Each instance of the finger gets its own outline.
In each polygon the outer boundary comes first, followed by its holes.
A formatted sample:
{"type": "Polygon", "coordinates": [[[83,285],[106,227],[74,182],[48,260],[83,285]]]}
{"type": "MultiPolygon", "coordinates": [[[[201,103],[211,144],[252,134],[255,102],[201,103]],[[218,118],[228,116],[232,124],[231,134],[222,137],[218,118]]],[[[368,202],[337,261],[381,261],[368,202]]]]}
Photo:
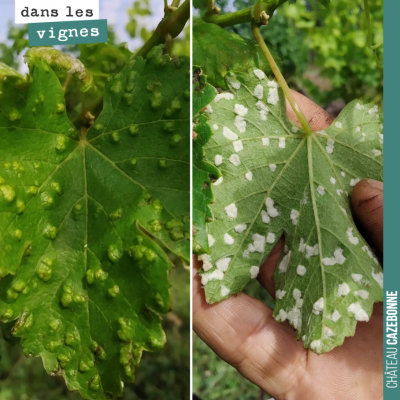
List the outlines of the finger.
{"type": "MultiPolygon", "coordinates": [[[[296,382],[297,373],[303,374],[305,366],[305,352],[301,343],[296,341],[293,329],[287,323],[278,323],[273,319],[272,310],[261,302],[243,293],[236,296],[232,296],[222,302],[212,305],[207,304],[204,297],[204,292],[201,287],[200,277],[196,274],[193,284],[193,326],[198,336],[224,360],[238,369],[241,374],[274,396],[284,398],[296,382]]],[[[195,260],[195,268],[199,268],[200,264],[195,260]]]]}
{"type": "Polygon", "coordinates": [[[257,278],[261,285],[275,298],[275,282],[273,278],[274,273],[275,269],[284,249],[285,241],[284,235],[282,236],[277,243],[270,253],[265,263],[261,265],[259,274],[257,278]]]}
{"type": "Polygon", "coordinates": [[[382,315],[383,303],[375,303],[373,314],[368,322],[357,323],[356,332],[353,337],[346,337],[342,345],[325,354],[321,355],[309,352],[308,359],[308,372],[310,377],[319,377],[317,386],[314,379],[311,388],[318,387],[318,393],[315,397],[298,395],[298,399],[316,398],[321,399],[349,399],[353,400],[382,399],[383,369],[383,346],[378,344],[383,342],[382,315]],[[357,390],[355,390],[353,382],[357,382],[357,390]]]}
{"type": "MultiPolygon", "coordinates": [[[[311,127],[313,131],[316,131],[324,129],[330,126],[333,120],[333,119],[327,112],[305,96],[291,89],[291,92],[297,103],[303,112],[311,127]]],[[[286,101],[287,111],[287,115],[291,121],[300,127],[301,125],[295,113],[287,100],[286,101]]]]}
{"type": "Polygon", "coordinates": [[[383,250],[383,183],[375,180],[362,180],[354,187],[351,198],[353,209],[357,219],[365,230],[376,247],[382,252],[383,250]]]}

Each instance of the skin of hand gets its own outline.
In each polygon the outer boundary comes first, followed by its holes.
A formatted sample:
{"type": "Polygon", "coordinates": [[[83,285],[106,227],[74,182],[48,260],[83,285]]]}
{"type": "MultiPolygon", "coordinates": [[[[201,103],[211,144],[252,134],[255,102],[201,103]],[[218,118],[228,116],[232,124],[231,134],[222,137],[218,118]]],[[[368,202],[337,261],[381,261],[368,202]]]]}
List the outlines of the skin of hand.
{"type": "MultiPolygon", "coordinates": [[[[236,368],[241,374],[278,400],[383,400],[383,310],[382,303],[375,304],[373,314],[368,322],[358,322],[355,335],[345,339],[344,344],[325,354],[318,355],[309,350],[303,348],[303,343],[297,340],[293,329],[287,322],[279,323],[274,320],[272,310],[260,301],[242,293],[213,305],[206,303],[199,276],[195,273],[193,285],[193,326],[197,335],[223,359],[236,368]]],[[[354,187],[351,200],[355,217],[378,250],[382,251],[383,243],[383,183],[371,180],[363,180],[354,187]]],[[[332,122],[332,118],[322,109],[304,96],[293,91],[295,98],[308,120],[313,131],[327,128],[332,122]]],[[[284,238],[281,238],[265,263],[261,266],[258,281],[275,297],[274,271],[284,247],[284,238]]],[[[292,121],[299,125],[292,108],[287,103],[287,114],[292,121]]],[[[196,272],[201,265],[194,256],[194,267],[196,272]]]]}

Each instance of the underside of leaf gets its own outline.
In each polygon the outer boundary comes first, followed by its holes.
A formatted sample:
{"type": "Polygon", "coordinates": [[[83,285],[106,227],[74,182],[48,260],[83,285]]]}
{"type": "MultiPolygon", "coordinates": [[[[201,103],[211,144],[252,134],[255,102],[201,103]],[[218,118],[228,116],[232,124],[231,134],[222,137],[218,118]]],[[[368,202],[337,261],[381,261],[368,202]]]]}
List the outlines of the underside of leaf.
{"type": "Polygon", "coordinates": [[[213,100],[217,93],[216,89],[207,83],[207,78],[199,67],[194,67],[193,76],[193,113],[194,117],[193,140],[193,183],[192,187],[193,199],[193,252],[199,254],[209,252],[209,248],[206,222],[212,219],[212,214],[208,206],[213,202],[213,196],[211,188],[211,176],[218,178],[219,174],[218,168],[204,160],[204,152],[203,147],[210,139],[212,135],[211,127],[207,124],[207,117],[198,113],[213,100]]]}
{"type": "Polygon", "coordinates": [[[250,74],[228,72],[227,79],[231,91],[218,94],[205,111],[214,135],[204,148],[206,161],[214,163],[223,175],[212,185],[215,201],[211,208],[214,220],[208,224],[210,253],[202,255],[203,267],[201,274],[207,301],[213,303],[240,292],[249,280],[257,277],[259,268],[282,235],[286,241],[285,251],[275,271],[276,299],[274,316],[277,321],[289,321],[306,347],[318,353],[326,352],[341,344],[346,336],[353,336],[357,321],[367,321],[371,315],[374,302],[382,301],[382,269],[372,251],[358,231],[351,214],[350,197],[352,189],[361,178],[383,180],[382,155],[383,141],[381,117],[376,106],[364,105],[359,99],[350,103],[328,129],[308,135],[288,121],[283,93],[276,82],[268,80],[262,71],[255,69],[250,74]]]}
{"type": "Polygon", "coordinates": [[[159,314],[170,311],[168,272],[172,263],[154,239],[185,260],[189,260],[189,62],[187,58],[171,58],[159,47],[153,49],[146,59],[133,58],[119,74],[110,76],[104,101],[103,111],[89,131],[77,131],[66,115],[63,89],[47,61],[39,58],[31,58],[31,83],[20,86],[20,77],[10,74],[2,81],[0,107],[0,315],[2,322],[16,321],[12,333],[20,339],[26,356],[41,356],[47,371],[53,375],[63,375],[70,390],[78,390],[85,399],[112,399],[122,395],[123,381],[131,381],[143,350],[154,351],[163,347],[165,339],[159,314]]]}

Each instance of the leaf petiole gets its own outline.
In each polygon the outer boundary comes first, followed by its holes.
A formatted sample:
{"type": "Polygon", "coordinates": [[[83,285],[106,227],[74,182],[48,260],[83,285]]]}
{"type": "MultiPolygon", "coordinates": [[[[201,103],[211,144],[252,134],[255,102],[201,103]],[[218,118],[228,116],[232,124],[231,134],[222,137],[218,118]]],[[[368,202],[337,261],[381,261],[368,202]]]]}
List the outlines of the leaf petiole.
{"type": "Polygon", "coordinates": [[[215,0],[207,0],[207,8],[206,15],[214,15],[219,13],[216,13],[216,9],[215,0]]]}
{"type": "MultiPolygon", "coordinates": [[[[158,45],[165,43],[167,35],[169,35],[173,38],[179,35],[183,29],[189,19],[190,15],[190,0],[186,0],[183,4],[160,22],[156,29],[150,38],[143,46],[134,56],[135,57],[140,56],[145,57],[152,48],[158,45]]],[[[175,1],[171,4],[178,4],[180,3],[175,1]]]]}
{"type": "Polygon", "coordinates": [[[262,0],[257,0],[254,11],[254,18],[259,24],[262,10],[261,4],[262,6],[262,0]]]}
{"type": "Polygon", "coordinates": [[[280,0],[274,4],[269,3],[267,4],[261,1],[259,6],[260,12],[257,16],[256,8],[258,5],[253,6],[237,11],[221,15],[216,14],[207,12],[204,18],[205,22],[214,23],[222,27],[226,27],[231,26],[238,24],[247,23],[252,21],[255,16],[260,17],[262,11],[265,11],[266,14],[272,16],[277,8],[289,0],[280,0]]]}
{"type": "Polygon", "coordinates": [[[172,38],[170,34],[167,34],[165,38],[166,44],[166,48],[167,52],[171,57],[172,53],[172,38]]]}
{"type": "Polygon", "coordinates": [[[67,76],[64,82],[63,87],[64,92],[66,92],[67,89],[72,78],[72,75],[71,74],[67,74],[67,76]]]}
{"type": "Polygon", "coordinates": [[[372,34],[371,21],[369,9],[369,5],[368,0],[364,0],[364,9],[366,17],[367,29],[367,34],[368,46],[374,53],[378,67],[382,68],[383,67],[382,63],[380,63],[378,55],[376,51],[376,49],[383,45],[383,42],[375,44],[372,44],[372,34]]]}
{"type": "Polygon", "coordinates": [[[255,39],[259,45],[267,60],[278,82],[297,117],[304,130],[307,136],[312,134],[312,130],[304,114],[301,110],[294,98],[286,82],[266,44],[263,38],[259,27],[253,21],[252,26],[252,32],[255,39]]]}

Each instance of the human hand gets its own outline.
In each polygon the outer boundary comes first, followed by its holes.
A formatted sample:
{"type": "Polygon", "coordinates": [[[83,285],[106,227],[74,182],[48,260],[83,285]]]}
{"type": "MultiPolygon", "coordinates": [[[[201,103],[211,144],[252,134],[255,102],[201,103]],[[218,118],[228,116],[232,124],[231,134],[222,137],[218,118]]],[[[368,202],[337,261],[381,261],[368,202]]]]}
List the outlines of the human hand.
{"type": "MultiPolygon", "coordinates": [[[[296,340],[294,329],[287,323],[278,323],[273,318],[273,311],[261,302],[243,293],[229,298],[220,303],[207,305],[199,277],[196,273],[193,285],[193,323],[195,332],[224,360],[239,370],[242,375],[279,400],[377,400],[383,398],[383,365],[382,344],[383,338],[382,303],[375,304],[373,314],[368,322],[358,322],[355,335],[345,339],[343,345],[326,354],[318,355],[303,347],[303,343],[296,340]]],[[[352,206],[356,218],[378,250],[382,252],[383,242],[383,183],[370,180],[363,180],[354,187],[352,195],[352,206]]],[[[331,125],[332,119],[324,110],[308,99],[297,92],[292,92],[314,131],[323,129],[331,125]]],[[[284,247],[284,238],[281,238],[266,261],[261,267],[257,280],[275,297],[275,289],[273,274],[284,247]]],[[[294,123],[298,122],[292,109],[288,106],[288,116],[294,123]]],[[[200,269],[200,264],[195,258],[194,265],[196,270],[200,269]]]]}

